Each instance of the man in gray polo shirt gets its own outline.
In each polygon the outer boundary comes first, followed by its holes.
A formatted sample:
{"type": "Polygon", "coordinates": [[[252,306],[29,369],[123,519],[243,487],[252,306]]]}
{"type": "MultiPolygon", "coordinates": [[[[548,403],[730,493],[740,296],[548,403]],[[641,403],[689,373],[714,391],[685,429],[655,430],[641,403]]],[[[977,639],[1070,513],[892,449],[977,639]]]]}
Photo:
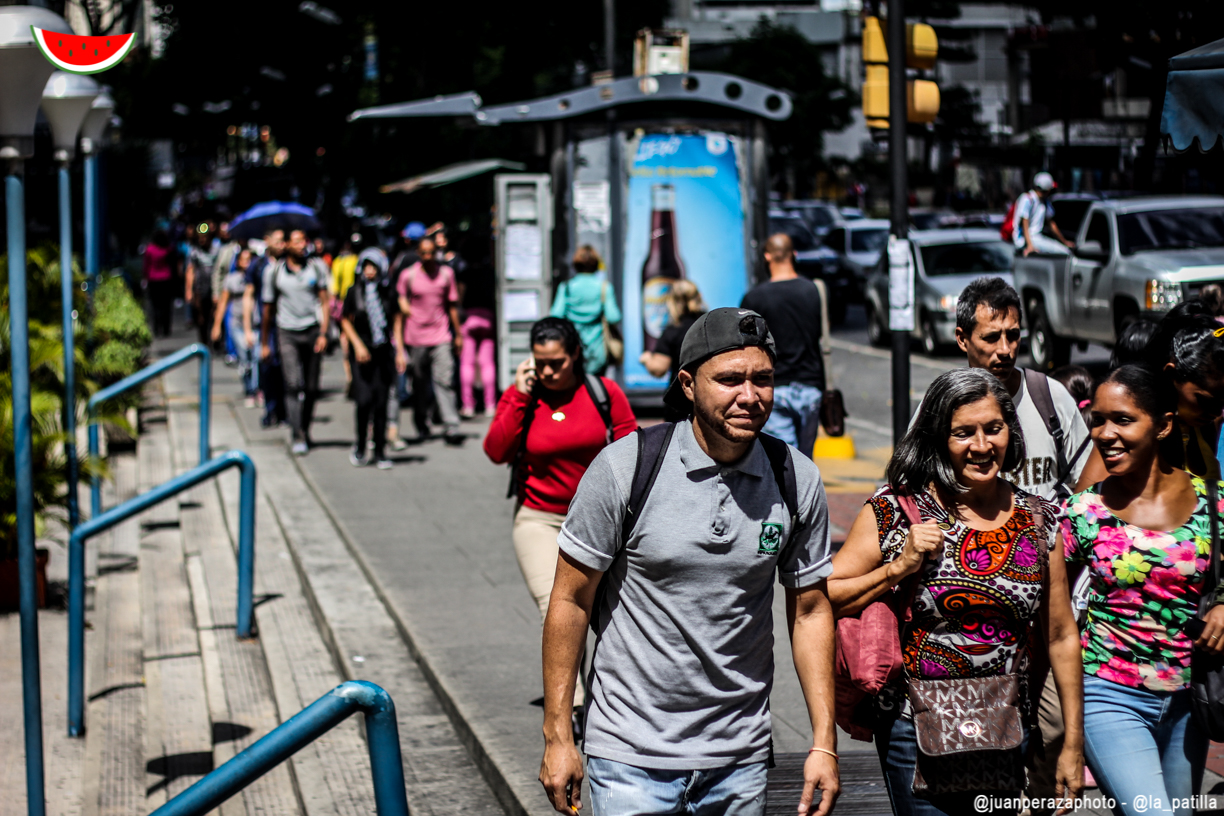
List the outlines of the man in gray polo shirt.
{"type": "Polygon", "coordinates": [[[272,264],[264,273],[262,294],[263,308],[261,358],[267,360],[271,355],[268,333],[274,319],[283,376],[286,413],[292,430],[292,452],[300,457],[309,451],[309,431],[319,382],[322,354],[326,351],[330,296],[328,288],[330,273],[320,259],[307,257],[308,243],[304,232],[296,230],[291,233],[284,258],[272,264]]]}
{"type": "Polygon", "coordinates": [[[545,752],[539,777],[556,810],[572,814],[579,807],[583,766],[573,738],[569,708],[590,616],[604,573],[609,576],[597,616],[598,641],[592,659],[584,747],[596,816],[666,813],[761,816],[765,807],[766,766],[771,751],[769,697],[773,679],[773,600],[775,571],[786,591],[792,651],[811,720],[814,741],[805,766],[800,812],[807,813],[815,788],[824,791],[818,813],[828,813],[838,792],[833,672],[834,622],[824,583],[831,571],[827,505],[817,466],[793,449],[778,446],[794,471],[794,518],[788,508],[783,483],[758,436],[772,409],[775,348],[764,319],[750,310],[724,307],[696,320],[681,345],[681,371],[666,393],[666,404],[692,416],[676,425],[661,456],[657,477],[624,542],[620,541],[639,456],[638,438],[629,436],[600,452],[582,479],[559,536],[560,556],[544,632],[545,752]]]}

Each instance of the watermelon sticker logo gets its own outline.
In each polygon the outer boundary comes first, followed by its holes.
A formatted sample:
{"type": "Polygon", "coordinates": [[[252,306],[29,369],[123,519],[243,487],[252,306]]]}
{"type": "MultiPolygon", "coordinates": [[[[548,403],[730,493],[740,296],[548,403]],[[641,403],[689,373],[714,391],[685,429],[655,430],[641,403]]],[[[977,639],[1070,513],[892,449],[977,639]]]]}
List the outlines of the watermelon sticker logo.
{"type": "Polygon", "coordinates": [[[31,26],[35,42],[46,59],[62,71],[80,74],[91,74],[103,72],[117,65],[124,59],[135,43],[135,34],[86,36],[48,31],[31,26]]]}

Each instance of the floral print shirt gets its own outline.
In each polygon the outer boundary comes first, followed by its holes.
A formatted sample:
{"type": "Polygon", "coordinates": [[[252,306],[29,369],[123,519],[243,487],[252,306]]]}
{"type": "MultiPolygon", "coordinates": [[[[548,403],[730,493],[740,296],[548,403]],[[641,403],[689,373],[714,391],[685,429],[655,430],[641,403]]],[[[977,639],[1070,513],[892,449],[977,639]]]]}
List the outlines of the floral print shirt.
{"type": "MultiPolygon", "coordinates": [[[[937,522],[944,530],[945,544],[942,559],[925,563],[913,606],[913,619],[903,632],[902,651],[907,676],[923,678],[956,678],[998,675],[1016,671],[1018,652],[1027,648],[1031,621],[1036,619],[1042,600],[1045,559],[1040,548],[1053,545],[1059,510],[1054,504],[1014,488],[1014,510],[1004,526],[988,531],[974,530],[951,516],[926,490],[915,497],[922,519],[937,522]],[[1037,507],[1042,516],[1042,529],[1037,529],[1033,513],[1037,507]]],[[[894,561],[904,546],[909,524],[890,486],[884,486],[867,502],[875,514],[883,560],[894,561]]]]}
{"type": "Polygon", "coordinates": [[[1146,530],[1117,518],[1103,502],[1096,486],[1070,497],[1061,529],[1068,561],[1086,565],[1091,574],[1091,589],[1082,641],[1085,673],[1130,687],[1169,692],[1190,686],[1192,641],[1181,631],[1187,620],[1196,616],[1211,547],[1210,521],[1206,483],[1200,478],[1191,476],[1198,504],[1187,522],[1171,532],[1146,530]]]}

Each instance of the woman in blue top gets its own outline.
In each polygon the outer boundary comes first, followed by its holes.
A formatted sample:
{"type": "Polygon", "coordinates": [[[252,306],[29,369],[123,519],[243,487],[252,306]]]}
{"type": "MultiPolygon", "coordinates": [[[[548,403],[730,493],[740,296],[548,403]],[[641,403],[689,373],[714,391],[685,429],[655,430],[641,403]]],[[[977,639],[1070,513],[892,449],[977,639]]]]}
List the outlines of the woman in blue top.
{"type": "Polygon", "coordinates": [[[602,265],[602,259],[591,245],[581,245],[575,253],[572,260],[574,275],[559,286],[550,312],[550,316],[567,318],[577,327],[582,344],[586,371],[601,376],[608,363],[605,345],[603,322],[613,325],[619,324],[622,318],[613,290],[603,278],[595,274],[602,265]]]}

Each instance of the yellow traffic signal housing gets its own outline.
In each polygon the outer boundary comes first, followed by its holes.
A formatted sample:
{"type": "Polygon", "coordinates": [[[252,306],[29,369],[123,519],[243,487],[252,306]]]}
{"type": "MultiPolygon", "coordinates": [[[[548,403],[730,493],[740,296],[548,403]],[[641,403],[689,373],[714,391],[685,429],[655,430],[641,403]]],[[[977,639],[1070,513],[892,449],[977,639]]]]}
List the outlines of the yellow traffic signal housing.
{"type": "Polygon", "coordinates": [[[927,70],[934,68],[938,53],[938,41],[936,33],[930,25],[918,23],[907,25],[906,40],[907,49],[906,58],[906,63],[908,67],[916,69],[927,70]]]}
{"type": "MultiPolygon", "coordinates": [[[[879,17],[866,17],[863,22],[862,39],[862,58],[865,65],[865,76],[862,91],[862,108],[869,127],[887,129],[889,112],[889,85],[887,48],[879,17]]],[[[930,80],[915,79],[907,82],[907,118],[909,122],[923,124],[933,122],[939,112],[940,96],[938,85],[930,80]]],[[[906,67],[927,71],[934,67],[938,52],[938,40],[933,28],[928,24],[907,24],[907,43],[906,67]]]]}

